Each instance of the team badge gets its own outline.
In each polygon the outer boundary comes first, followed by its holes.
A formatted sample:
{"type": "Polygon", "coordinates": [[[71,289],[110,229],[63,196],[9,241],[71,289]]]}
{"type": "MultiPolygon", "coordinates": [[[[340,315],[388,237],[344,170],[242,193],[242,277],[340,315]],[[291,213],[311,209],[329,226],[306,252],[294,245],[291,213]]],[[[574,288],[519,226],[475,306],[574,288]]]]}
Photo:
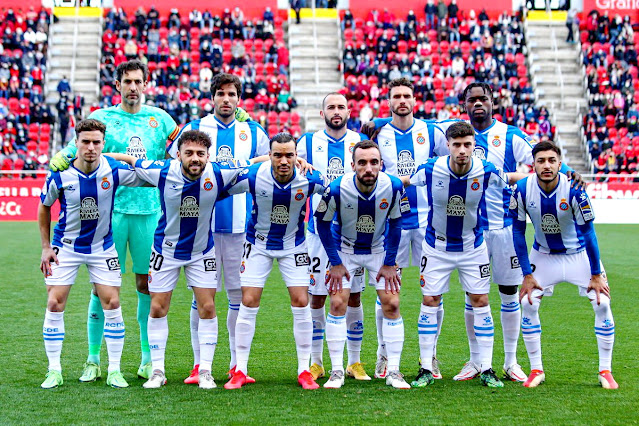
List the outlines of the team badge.
{"type": "Polygon", "coordinates": [[[248,139],[248,135],[244,132],[246,131],[241,131],[239,135],[238,136],[241,141],[246,141],[248,139]]]}
{"type": "Polygon", "coordinates": [[[159,124],[157,120],[153,117],[151,117],[149,121],[149,126],[153,128],[157,128],[159,124]]]}
{"type": "Polygon", "coordinates": [[[416,142],[421,145],[422,144],[424,144],[426,140],[425,141],[424,135],[423,137],[421,133],[419,133],[416,139],[416,142]]]}
{"type": "Polygon", "coordinates": [[[565,199],[562,198],[560,204],[559,203],[559,208],[563,211],[564,211],[568,210],[569,206],[565,199]]]}
{"type": "Polygon", "coordinates": [[[100,185],[103,190],[105,190],[109,189],[111,185],[107,177],[104,177],[100,185]]]}
{"type": "Polygon", "coordinates": [[[420,275],[420,282],[419,282],[421,287],[424,287],[426,283],[425,280],[424,276],[422,275],[420,275]]]}
{"type": "Polygon", "coordinates": [[[499,136],[495,136],[493,140],[492,141],[492,145],[495,147],[499,147],[501,144],[501,139],[500,141],[499,136]]]}
{"type": "Polygon", "coordinates": [[[349,152],[352,153],[353,153],[354,148],[355,144],[356,143],[351,143],[349,147],[349,152]]]}
{"type": "Polygon", "coordinates": [[[387,209],[389,207],[389,203],[388,203],[387,199],[383,198],[380,204],[379,203],[379,208],[383,210],[387,209]]]}
{"type": "Polygon", "coordinates": [[[205,182],[203,185],[204,190],[208,191],[212,190],[214,185],[213,184],[209,178],[206,178],[205,182]]]}
{"type": "Polygon", "coordinates": [[[298,189],[298,192],[295,194],[294,199],[297,201],[302,201],[304,198],[304,194],[302,189],[298,189]]]}
{"type": "Polygon", "coordinates": [[[315,286],[316,282],[314,277],[312,273],[310,276],[310,286],[315,286]]]}
{"type": "Polygon", "coordinates": [[[148,277],[148,283],[150,284],[152,281],[152,276],[150,271],[149,270],[148,277]]]}
{"type": "Polygon", "coordinates": [[[245,269],[245,263],[243,260],[240,267],[240,273],[244,273],[245,269]]]}
{"type": "Polygon", "coordinates": [[[470,187],[473,191],[477,191],[480,187],[480,185],[478,179],[474,179],[474,180],[470,187]]]}

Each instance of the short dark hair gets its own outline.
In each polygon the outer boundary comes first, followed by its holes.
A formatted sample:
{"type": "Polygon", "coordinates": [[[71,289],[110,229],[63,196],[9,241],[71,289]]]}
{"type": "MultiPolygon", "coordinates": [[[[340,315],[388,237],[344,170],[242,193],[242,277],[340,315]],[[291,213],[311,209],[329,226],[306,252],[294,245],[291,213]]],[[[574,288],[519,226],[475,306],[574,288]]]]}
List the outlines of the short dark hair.
{"type": "Polygon", "coordinates": [[[482,82],[474,82],[468,85],[467,85],[462,94],[461,98],[462,102],[465,102],[468,95],[472,89],[477,87],[482,89],[484,92],[490,96],[491,102],[494,100],[494,96],[492,88],[488,83],[482,82]]]}
{"type": "Polygon", "coordinates": [[[364,140],[355,144],[353,148],[352,155],[353,163],[355,163],[355,155],[357,150],[360,149],[368,149],[372,148],[377,149],[380,154],[380,160],[381,158],[381,152],[379,148],[378,144],[373,141],[369,140],[364,140]]]}
{"type": "Polygon", "coordinates": [[[414,93],[414,87],[410,80],[405,77],[401,77],[396,79],[391,80],[388,84],[389,92],[389,96],[393,88],[402,86],[410,88],[412,93],[414,93]]]}
{"type": "Polygon", "coordinates": [[[242,84],[238,76],[232,74],[224,73],[219,73],[213,77],[211,84],[211,93],[215,96],[216,92],[221,89],[221,87],[227,84],[233,84],[237,91],[238,99],[242,93],[242,84]]]}
{"type": "Polygon", "coordinates": [[[333,92],[329,93],[323,98],[322,103],[322,110],[325,106],[325,103],[327,98],[330,96],[340,96],[347,100],[346,96],[344,94],[337,92],[333,92]]]}
{"type": "Polygon", "coordinates": [[[191,142],[203,146],[208,149],[211,147],[212,143],[210,137],[205,133],[199,130],[189,130],[182,133],[179,138],[177,147],[179,151],[181,147],[185,142],[191,142]]]}
{"type": "Polygon", "coordinates": [[[121,81],[125,73],[132,71],[141,70],[143,74],[143,79],[145,83],[148,78],[149,71],[147,65],[136,59],[126,62],[124,62],[117,66],[116,71],[116,80],[121,81]]]}
{"type": "Polygon", "coordinates": [[[293,135],[287,132],[280,132],[275,135],[270,139],[269,143],[269,147],[272,148],[273,143],[287,143],[293,141],[296,145],[296,140],[293,135]]]}
{"type": "Polygon", "coordinates": [[[106,125],[102,122],[98,120],[94,119],[84,119],[77,124],[75,128],[76,137],[79,137],[80,132],[89,131],[100,131],[104,136],[106,132],[106,125]]]}
{"type": "Polygon", "coordinates": [[[446,131],[446,137],[449,142],[453,139],[460,138],[468,136],[475,136],[475,132],[473,127],[469,123],[465,121],[459,121],[452,124],[446,131]]]}
{"type": "Polygon", "coordinates": [[[532,149],[532,155],[534,159],[536,155],[536,154],[540,152],[547,151],[554,151],[558,156],[561,160],[561,149],[552,142],[548,141],[538,142],[532,149]]]}

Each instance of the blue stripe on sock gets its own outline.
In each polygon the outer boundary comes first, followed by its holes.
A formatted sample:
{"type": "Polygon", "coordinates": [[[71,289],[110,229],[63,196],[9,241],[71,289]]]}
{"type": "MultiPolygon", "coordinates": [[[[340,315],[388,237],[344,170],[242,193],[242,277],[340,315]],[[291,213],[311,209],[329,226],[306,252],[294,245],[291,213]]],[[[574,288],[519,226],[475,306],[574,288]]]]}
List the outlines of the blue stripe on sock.
{"type": "Polygon", "coordinates": [[[596,335],[605,336],[611,336],[615,334],[614,331],[609,333],[595,332],[596,335]]]}
{"type": "Polygon", "coordinates": [[[494,335],[494,333],[475,333],[475,336],[484,337],[493,337],[494,335]]]}
{"type": "Polygon", "coordinates": [[[109,335],[105,334],[104,337],[107,338],[118,339],[122,339],[126,336],[122,335],[118,336],[113,335],[109,335]]]}
{"type": "Polygon", "coordinates": [[[43,336],[52,336],[50,337],[57,336],[64,336],[65,334],[64,332],[58,333],[47,333],[43,332],[43,336]]]}
{"type": "Polygon", "coordinates": [[[58,338],[46,338],[45,336],[44,340],[47,341],[60,341],[64,340],[64,337],[58,338]]]}
{"type": "Polygon", "coordinates": [[[506,309],[502,308],[501,311],[502,312],[518,312],[520,310],[518,306],[517,308],[511,309],[506,309]]]}
{"type": "Polygon", "coordinates": [[[531,326],[522,325],[521,328],[524,329],[532,329],[541,328],[541,325],[539,324],[535,325],[531,325],[531,326]]]}
{"type": "Polygon", "coordinates": [[[312,340],[323,340],[323,335],[319,335],[321,336],[314,336],[313,335],[312,340]]]}
{"type": "Polygon", "coordinates": [[[109,329],[105,328],[104,331],[106,333],[125,333],[125,329],[109,329]]]}
{"type": "Polygon", "coordinates": [[[418,323],[418,328],[426,327],[430,327],[432,328],[437,327],[437,324],[424,324],[418,323]]]}
{"type": "Polygon", "coordinates": [[[484,327],[474,326],[474,329],[477,330],[494,330],[494,326],[488,326],[484,327]]]}
{"type": "Polygon", "coordinates": [[[422,335],[423,334],[436,334],[437,332],[437,330],[420,330],[419,329],[418,334],[422,335]]]}
{"type": "Polygon", "coordinates": [[[324,333],[325,331],[325,329],[313,329],[313,333],[324,333]]]}
{"type": "Polygon", "coordinates": [[[361,337],[352,337],[348,336],[347,339],[347,340],[352,341],[361,341],[364,339],[361,337]]]}
{"type": "Polygon", "coordinates": [[[604,328],[602,327],[594,327],[595,330],[604,331],[611,331],[615,329],[614,325],[613,327],[604,328]]]}
{"type": "Polygon", "coordinates": [[[347,334],[352,334],[361,335],[363,334],[363,330],[347,330],[347,334]]]}
{"type": "Polygon", "coordinates": [[[535,334],[539,333],[539,334],[541,333],[541,329],[537,329],[539,330],[527,331],[523,331],[522,329],[522,334],[535,334]]]}

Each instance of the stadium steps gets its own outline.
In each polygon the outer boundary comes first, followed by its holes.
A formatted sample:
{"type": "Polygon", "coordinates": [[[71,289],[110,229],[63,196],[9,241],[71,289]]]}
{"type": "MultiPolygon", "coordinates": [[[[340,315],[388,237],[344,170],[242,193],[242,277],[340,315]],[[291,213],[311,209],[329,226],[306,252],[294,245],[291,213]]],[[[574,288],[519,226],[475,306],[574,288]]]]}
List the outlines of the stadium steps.
{"type": "Polygon", "coordinates": [[[297,111],[304,119],[305,131],[316,131],[324,127],[324,120],[318,115],[321,108],[321,101],[326,94],[341,89],[342,85],[342,75],[339,69],[340,59],[340,43],[341,37],[338,20],[334,18],[326,18],[324,19],[303,19],[299,25],[289,20],[288,33],[288,39],[290,55],[290,77],[292,93],[298,103],[297,111]],[[316,37],[314,41],[314,25],[316,37]]]}
{"type": "Polygon", "coordinates": [[[586,157],[581,140],[581,124],[579,120],[579,114],[585,111],[588,105],[584,94],[582,69],[579,63],[579,51],[576,46],[565,42],[568,31],[563,21],[537,21],[527,20],[527,37],[529,50],[530,74],[536,83],[535,88],[538,100],[537,104],[546,106],[551,114],[553,124],[558,130],[564,153],[564,161],[580,173],[589,173],[589,161],[586,157]],[[563,91],[560,83],[559,70],[563,81],[563,91]],[[553,47],[555,41],[557,49],[553,47]]]}

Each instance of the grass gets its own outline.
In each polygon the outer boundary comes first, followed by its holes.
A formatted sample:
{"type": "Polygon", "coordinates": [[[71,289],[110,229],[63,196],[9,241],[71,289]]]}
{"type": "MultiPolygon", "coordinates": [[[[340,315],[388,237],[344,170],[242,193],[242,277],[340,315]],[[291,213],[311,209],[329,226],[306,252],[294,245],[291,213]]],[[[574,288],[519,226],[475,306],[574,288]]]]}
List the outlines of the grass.
{"type": "MultiPolygon", "coordinates": [[[[176,289],[169,318],[170,333],[167,351],[167,386],[157,391],[144,390],[140,379],[135,378],[139,357],[138,330],[133,275],[124,276],[122,295],[127,334],[121,369],[132,387],[118,390],[105,386],[105,379],[88,385],[77,382],[86,356],[86,311],[89,293],[88,276],[83,269],[71,293],[65,315],[66,333],[62,358],[64,386],[48,392],[39,388],[47,366],[41,331],[47,296],[38,267],[40,252],[36,223],[0,223],[2,242],[0,249],[0,366],[0,423],[62,424],[77,423],[295,423],[460,423],[466,421],[483,424],[498,422],[513,423],[626,424],[639,422],[636,413],[639,396],[639,362],[636,355],[639,330],[636,326],[639,266],[635,259],[639,249],[639,226],[601,225],[597,226],[601,251],[613,292],[613,311],[617,325],[613,369],[621,389],[607,392],[597,385],[598,362],[592,308],[573,285],[562,284],[542,304],[543,347],[547,382],[537,389],[526,389],[516,383],[506,383],[504,389],[494,391],[480,386],[478,381],[456,383],[451,380],[467,358],[468,349],[463,324],[463,296],[455,277],[445,301],[446,315],[438,350],[444,379],[431,388],[405,391],[391,390],[378,380],[366,383],[348,380],[341,390],[302,391],[296,384],[296,358],[292,332],[292,317],[285,288],[275,269],[267,283],[259,316],[249,367],[258,383],[237,391],[222,390],[229,359],[226,326],[226,298],[221,292],[217,299],[221,333],[212,372],[220,388],[209,392],[182,384],[192,365],[188,318],[191,293],[185,289],[183,278],[176,289]]],[[[415,267],[405,273],[401,307],[406,326],[406,338],[401,367],[409,382],[417,372],[418,349],[416,327],[420,296],[415,267]]],[[[376,348],[374,310],[374,292],[369,288],[363,295],[366,326],[362,358],[372,376],[376,348]]],[[[501,370],[503,351],[500,329],[495,332],[494,370],[501,370]]],[[[522,339],[517,355],[525,371],[529,368],[522,339]]],[[[497,295],[494,289],[490,296],[496,321],[499,325],[497,295]]],[[[106,348],[101,355],[105,366],[106,348]]],[[[325,351],[325,364],[331,364],[325,351]]]]}

